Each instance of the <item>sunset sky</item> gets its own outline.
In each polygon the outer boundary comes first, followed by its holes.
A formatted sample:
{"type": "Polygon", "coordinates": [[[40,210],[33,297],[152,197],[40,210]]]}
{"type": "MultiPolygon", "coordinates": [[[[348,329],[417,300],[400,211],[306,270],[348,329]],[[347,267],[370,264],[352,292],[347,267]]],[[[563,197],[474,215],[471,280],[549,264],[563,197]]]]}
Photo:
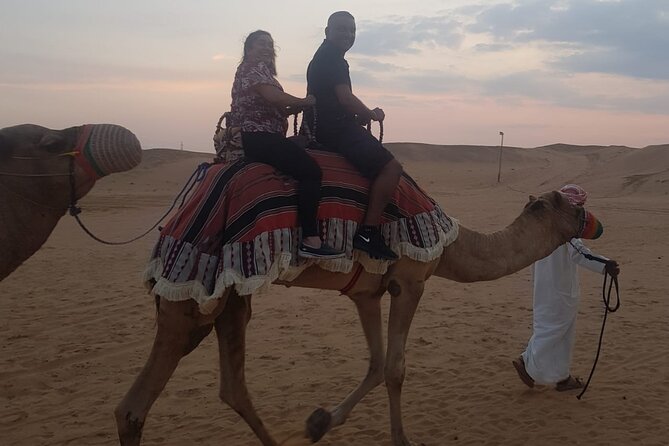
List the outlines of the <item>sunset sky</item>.
{"type": "Polygon", "coordinates": [[[136,133],[144,147],[183,147],[188,150],[213,151],[211,139],[218,116],[229,109],[231,84],[246,34],[258,28],[271,32],[278,47],[278,78],[288,93],[303,96],[306,88],[305,69],[321,40],[328,15],[337,10],[348,10],[356,17],[358,32],[355,46],[347,53],[355,93],[370,107],[380,106],[386,111],[385,140],[449,144],[499,145],[499,131],[505,132],[505,145],[531,147],[555,143],[643,146],[669,142],[669,0],[574,0],[570,1],[420,0],[296,1],[181,0],[2,0],[0,19],[0,127],[30,122],[52,128],[106,122],[124,125],[136,133]]]}

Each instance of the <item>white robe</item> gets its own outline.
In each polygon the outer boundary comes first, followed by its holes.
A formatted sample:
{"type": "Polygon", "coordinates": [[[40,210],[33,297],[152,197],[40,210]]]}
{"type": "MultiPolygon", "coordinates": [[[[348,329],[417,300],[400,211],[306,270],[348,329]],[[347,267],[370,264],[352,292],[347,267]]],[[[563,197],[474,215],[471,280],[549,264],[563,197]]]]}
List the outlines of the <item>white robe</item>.
{"type": "MultiPolygon", "coordinates": [[[[595,255],[578,239],[574,239],[561,246],[548,256],[536,262],[533,267],[534,281],[533,314],[533,334],[525,351],[522,355],[527,371],[537,384],[553,384],[567,378],[570,374],[570,366],[579,301],[579,286],[578,266],[582,266],[592,271],[604,274],[605,263],[587,259],[583,254],[595,255]]],[[[601,256],[595,256],[605,260],[609,260],[601,256]]]]}

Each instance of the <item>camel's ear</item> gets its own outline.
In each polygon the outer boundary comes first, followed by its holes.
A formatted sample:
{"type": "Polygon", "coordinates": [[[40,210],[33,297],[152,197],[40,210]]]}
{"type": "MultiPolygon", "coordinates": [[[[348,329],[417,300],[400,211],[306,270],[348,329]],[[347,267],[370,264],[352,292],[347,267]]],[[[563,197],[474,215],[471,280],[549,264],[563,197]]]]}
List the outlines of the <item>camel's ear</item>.
{"type": "Polygon", "coordinates": [[[66,148],[67,139],[59,132],[53,131],[48,131],[42,138],[39,143],[39,147],[46,150],[50,152],[58,152],[66,148]]]}
{"type": "Polygon", "coordinates": [[[526,209],[536,201],[538,199],[533,195],[529,195],[529,199],[527,203],[525,204],[524,209],[526,209]]]}

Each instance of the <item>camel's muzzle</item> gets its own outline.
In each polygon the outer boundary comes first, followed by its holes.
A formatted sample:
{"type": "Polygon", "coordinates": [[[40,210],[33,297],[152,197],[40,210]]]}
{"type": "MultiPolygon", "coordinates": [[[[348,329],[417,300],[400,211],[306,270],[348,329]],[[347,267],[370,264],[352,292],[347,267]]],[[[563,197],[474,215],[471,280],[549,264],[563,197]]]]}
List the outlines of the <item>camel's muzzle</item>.
{"type": "Polygon", "coordinates": [[[582,214],[580,218],[581,222],[579,231],[578,238],[587,239],[597,239],[602,235],[603,231],[603,227],[600,221],[591,213],[583,208],[582,214]]]}
{"type": "Polygon", "coordinates": [[[127,129],[121,126],[110,124],[88,124],[83,127],[76,149],[76,161],[94,180],[113,173],[130,170],[140,163],[142,155],[141,146],[136,136],[127,129]]]}

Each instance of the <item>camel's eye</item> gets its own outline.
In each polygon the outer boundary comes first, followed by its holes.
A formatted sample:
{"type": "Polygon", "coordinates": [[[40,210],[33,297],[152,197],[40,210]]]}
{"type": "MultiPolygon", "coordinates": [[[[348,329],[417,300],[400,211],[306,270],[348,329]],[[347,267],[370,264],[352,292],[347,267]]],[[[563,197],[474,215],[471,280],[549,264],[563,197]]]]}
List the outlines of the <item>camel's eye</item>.
{"type": "Polygon", "coordinates": [[[546,206],[545,200],[539,199],[535,201],[534,201],[529,204],[529,208],[534,211],[543,210],[546,206]]]}
{"type": "Polygon", "coordinates": [[[559,205],[564,199],[562,194],[560,192],[554,191],[553,190],[552,196],[553,202],[559,205]]]}

